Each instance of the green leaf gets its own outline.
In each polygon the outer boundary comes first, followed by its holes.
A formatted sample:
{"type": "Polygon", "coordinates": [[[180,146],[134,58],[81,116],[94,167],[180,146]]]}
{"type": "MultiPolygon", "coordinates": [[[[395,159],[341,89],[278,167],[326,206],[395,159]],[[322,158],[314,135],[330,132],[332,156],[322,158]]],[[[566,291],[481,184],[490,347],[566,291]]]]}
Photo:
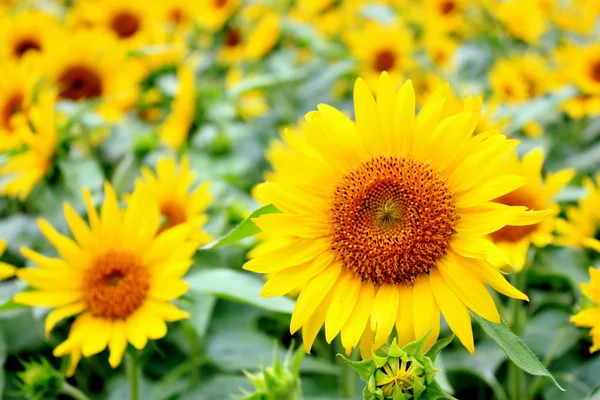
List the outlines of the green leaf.
{"type": "Polygon", "coordinates": [[[510,359],[520,368],[531,375],[547,377],[557,388],[564,390],[558,383],[550,372],[544,366],[535,355],[506,325],[502,320],[500,324],[495,324],[487,321],[473,313],[473,317],[488,335],[494,340],[510,359]]]}
{"type": "Polygon", "coordinates": [[[366,383],[373,375],[377,369],[377,367],[372,359],[363,360],[361,361],[357,361],[351,360],[344,355],[338,352],[337,356],[341,358],[345,362],[353,368],[366,383]]]}
{"type": "Polygon", "coordinates": [[[188,295],[192,300],[188,302],[182,302],[181,307],[185,311],[189,312],[190,316],[189,322],[194,328],[198,336],[205,337],[213,311],[216,300],[217,299],[213,296],[197,293],[189,293],[188,295]]]}
{"type": "Polygon", "coordinates": [[[203,270],[188,276],[186,280],[190,286],[190,290],[193,292],[211,295],[245,303],[267,310],[291,314],[295,306],[295,302],[287,297],[269,298],[264,298],[260,297],[260,292],[264,282],[261,279],[246,273],[224,268],[203,270]]]}
{"type": "Polygon", "coordinates": [[[438,340],[425,354],[425,356],[430,358],[434,363],[435,361],[437,356],[441,351],[442,350],[450,344],[454,338],[454,335],[451,335],[451,336],[444,338],[438,340]]]}
{"type": "Polygon", "coordinates": [[[252,213],[242,222],[235,228],[223,237],[203,247],[204,249],[233,244],[247,237],[252,236],[260,232],[260,229],[252,222],[252,218],[256,218],[264,214],[278,213],[280,212],[274,205],[266,205],[256,210],[252,213]]]}
{"type": "Polygon", "coordinates": [[[443,391],[437,382],[434,381],[426,387],[427,388],[419,398],[419,400],[435,400],[442,399],[457,400],[457,399],[443,391]]]}

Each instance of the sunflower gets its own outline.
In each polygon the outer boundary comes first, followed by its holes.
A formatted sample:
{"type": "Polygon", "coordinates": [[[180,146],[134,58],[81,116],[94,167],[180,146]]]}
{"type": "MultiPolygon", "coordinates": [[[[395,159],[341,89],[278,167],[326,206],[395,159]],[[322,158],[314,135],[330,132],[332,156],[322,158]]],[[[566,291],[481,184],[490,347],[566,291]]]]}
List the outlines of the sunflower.
{"type": "Polygon", "coordinates": [[[539,0],[508,0],[497,4],[494,10],[495,15],[506,27],[508,31],[513,37],[524,41],[534,45],[538,44],[542,35],[547,31],[548,25],[548,16],[539,0]]]}
{"type": "Polygon", "coordinates": [[[159,26],[158,3],[145,0],[130,0],[125,2],[118,0],[85,0],[72,12],[71,23],[77,26],[98,28],[115,39],[129,49],[137,49],[151,42],[152,36],[159,26]]]}
{"type": "Polygon", "coordinates": [[[424,8],[426,13],[425,21],[426,27],[425,31],[440,31],[454,33],[461,32],[467,24],[465,23],[464,16],[465,9],[469,1],[470,0],[425,0],[424,8]]]}
{"type": "Polygon", "coordinates": [[[20,59],[26,55],[41,54],[47,51],[49,47],[61,41],[57,20],[52,16],[39,10],[26,8],[17,14],[10,14],[4,17],[0,24],[0,58],[17,60],[15,59],[20,59]]]}
{"type": "MultiPolygon", "coordinates": [[[[0,262],[0,280],[3,280],[11,277],[15,274],[16,268],[10,265],[3,262],[0,262]]],[[[7,244],[5,240],[0,240],[0,255],[1,257],[4,253],[6,249],[7,244]]]]}
{"type": "Polygon", "coordinates": [[[525,54],[498,60],[490,71],[489,76],[494,101],[505,102],[510,104],[519,102],[541,96],[547,92],[550,85],[549,81],[550,77],[546,61],[543,57],[533,54],[525,54]]]}
{"type": "Polygon", "coordinates": [[[121,211],[113,188],[107,183],[105,187],[105,198],[98,216],[89,191],[84,189],[83,194],[87,207],[89,227],[67,202],[63,207],[74,241],[56,231],[47,221],[40,219],[38,224],[41,231],[58,252],[60,258],[50,258],[24,247],[21,253],[40,268],[22,268],[18,273],[19,278],[38,290],[23,292],[14,297],[14,301],[21,304],[55,308],[46,319],[47,335],[58,322],[67,317],[76,316],[67,339],[54,349],[54,356],[72,355],[72,367],[82,355],[88,357],[100,352],[108,346],[110,352],[109,363],[113,368],[119,365],[128,342],[138,349],[144,348],[148,340],[162,338],[167,334],[166,322],[187,318],[188,314],[168,302],[182,296],[187,290],[187,284],[181,279],[192,263],[192,256],[197,248],[196,244],[188,238],[195,228],[193,224],[182,224],[159,233],[161,221],[157,203],[149,202],[138,189],[131,195],[126,210],[121,211]]]}
{"type": "Polygon", "coordinates": [[[186,140],[195,118],[196,102],[195,81],[194,77],[195,73],[195,62],[186,62],[179,68],[178,75],[179,84],[177,93],[172,101],[172,111],[166,118],[159,130],[160,140],[168,147],[174,150],[179,148],[186,140]]]}
{"type": "Polygon", "coordinates": [[[447,69],[452,67],[452,63],[458,44],[457,40],[448,35],[437,33],[433,33],[426,36],[423,40],[423,46],[432,63],[436,66],[443,69],[447,69]]]}
{"type": "Polygon", "coordinates": [[[562,219],[558,220],[556,225],[558,236],[556,240],[556,244],[564,246],[583,247],[590,248],[597,252],[600,252],[600,240],[597,239],[597,233],[600,226],[600,194],[600,172],[595,175],[596,185],[590,177],[583,178],[583,185],[588,194],[578,202],[577,206],[571,206],[567,208],[566,213],[567,220],[562,219]]]}
{"type": "Polygon", "coordinates": [[[147,167],[142,168],[142,174],[143,178],[137,181],[136,188],[143,192],[146,200],[158,203],[163,222],[159,230],[162,231],[183,224],[193,223],[197,228],[192,236],[197,240],[198,245],[208,243],[212,238],[202,230],[202,225],[209,219],[205,213],[206,208],[211,199],[209,192],[210,183],[206,182],[195,187],[196,175],[190,169],[189,159],[185,156],[178,165],[174,158],[160,158],[157,163],[156,170],[156,175],[147,167]]]}
{"type": "Polygon", "coordinates": [[[159,6],[161,9],[159,13],[163,20],[174,27],[175,29],[183,31],[190,29],[199,17],[202,9],[196,5],[196,1],[192,0],[168,0],[160,2],[159,6]]]}
{"type": "Polygon", "coordinates": [[[364,25],[361,29],[349,31],[344,38],[351,54],[359,63],[358,69],[359,75],[363,77],[371,89],[375,87],[382,72],[386,71],[392,79],[394,83],[399,84],[405,77],[406,72],[414,67],[413,54],[413,40],[411,32],[400,24],[386,25],[371,22],[364,25]]]}
{"type": "MultiPolygon", "coordinates": [[[[292,317],[290,329],[293,334],[302,327],[303,339],[308,352],[323,323],[328,343],[341,332],[342,344],[348,352],[362,339],[368,343],[362,349],[377,348],[385,343],[395,324],[401,346],[432,331],[427,344],[435,342],[440,330],[440,312],[466,348],[473,353],[474,347],[469,310],[492,322],[500,322],[498,311],[484,284],[514,298],[527,299],[525,295],[512,287],[486,259],[496,247],[485,237],[523,214],[527,207],[500,204],[490,201],[514,190],[527,182],[523,176],[498,173],[498,164],[518,143],[494,131],[472,136],[481,108],[481,99],[466,99],[462,113],[440,120],[439,116],[449,89],[447,84],[437,89],[415,118],[415,97],[411,82],[406,82],[396,93],[394,81],[384,72],[379,80],[376,101],[363,79],[357,79],[354,92],[355,123],[337,109],[324,105],[307,115],[303,130],[286,132],[283,143],[276,144],[268,154],[275,171],[257,189],[259,202],[276,206],[282,213],[264,215],[253,220],[267,238],[243,267],[249,271],[270,274],[261,294],[266,297],[279,296],[296,290],[300,292],[292,317]]],[[[533,214],[530,223],[539,222],[533,214]]]]}
{"type": "Polygon", "coordinates": [[[554,173],[547,173],[544,181],[541,171],[544,160],[544,153],[542,149],[538,148],[529,152],[520,160],[514,152],[507,158],[502,167],[505,172],[526,176],[528,180],[527,184],[494,200],[494,202],[513,206],[525,206],[529,210],[549,210],[547,217],[542,221],[536,224],[531,224],[527,219],[532,214],[524,213],[523,218],[518,217],[508,225],[491,234],[491,238],[499,249],[507,255],[510,264],[515,271],[520,271],[526,265],[528,248],[533,244],[537,247],[544,247],[553,241],[553,233],[555,226],[555,216],[560,212],[560,206],[551,199],[575,176],[575,169],[564,169],[554,173]]]}
{"type": "Polygon", "coordinates": [[[552,13],[553,20],[560,29],[577,33],[588,36],[592,34],[600,13],[600,6],[597,2],[593,2],[586,0],[571,0],[567,2],[555,2],[555,6],[552,13]]]}
{"type": "Polygon", "coordinates": [[[584,309],[575,315],[571,317],[571,320],[576,326],[592,328],[590,334],[593,340],[593,344],[589,351],[592,353],[600,349],[600,270],[590,267],[589,269],[590,279],[590,283],[582,283],[580,286],[582,293],[594,303],[594,307],[584,309]]]}
{"type": "Polygon", "coordinates": [[[12,61],[7,61],[2,64],[2,73],[0,76],[0,151],[12,149],[20,144],[19,135],[16,134],[16,119],[21,119],[25,118],[25,114],[31,104],[35,86],[39,82],[41,75],[35,59],[27,58],[20,62],[12,61]]]}
{"type": "Polygon", "coordinates": [[[55,93],[45,93],[40,96],[39,103],[31,107],[29,114],[29,124],[19,124],[18,129],[15,134],[19,136],[19,141],[26,147],[20,152],[10,153],[6,161],[0,168],[0,177],[7,177],[1,190],[4,195],[25,200],[33,189],[48,173],[52,165],[52,160],[55,154],[58,143],[57,130],[57,119],[55,113],[55,93]]]}
{"type": "Polygon", "coordinates": [[[202,11],[199,15],[198,21],[201,26],[210,31],[219,31],[225,24],[238,10],[242,4],[242,0],[201,0],[197,2],[197,7],[202,11]]]}
{"type": "Polygon", "coordinates": [[[68,42],[54,48],[47,56],[45,64],[49,72],[51,83],[58,88],[60,99],[74,101],[99,100],[96,111],[108,120],[113,121],[121,117],[123,113],[134,105],[138,95],[138,86],[143,70],[138,62],[126,57],[125,50],[115,46],[115,42],[105,35],[97,31],[85,31],[73,35],[68,42]]]}

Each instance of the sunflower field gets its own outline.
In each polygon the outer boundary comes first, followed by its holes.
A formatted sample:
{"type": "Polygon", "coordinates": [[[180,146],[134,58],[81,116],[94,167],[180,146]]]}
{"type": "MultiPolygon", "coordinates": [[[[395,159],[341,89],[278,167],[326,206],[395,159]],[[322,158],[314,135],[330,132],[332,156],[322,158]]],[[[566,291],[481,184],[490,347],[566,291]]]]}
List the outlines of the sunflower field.
{"type": "Polygon", "coordinates": [[[600,0],[0,0],[0,399],[143,400],[329,400],[346,399],[389,400],[482,399],[515,400],[600,400],[600,0]]]}

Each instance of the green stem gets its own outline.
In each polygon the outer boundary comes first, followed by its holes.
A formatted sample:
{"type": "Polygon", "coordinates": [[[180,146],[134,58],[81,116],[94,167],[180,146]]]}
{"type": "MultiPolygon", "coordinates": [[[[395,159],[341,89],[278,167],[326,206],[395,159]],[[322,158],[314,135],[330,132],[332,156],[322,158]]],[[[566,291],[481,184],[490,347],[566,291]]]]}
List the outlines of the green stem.
{"type": "MultiPolygon", "coordinates": [[[[567,334],[567,329],[562,329],[555,339],[543,360],[542,361],[544,366],[547,368],[554,358],[562,342],[567,334]]],[[[529,400],[534,400],[537,394],[543,384],[543,382],[540,376],[538,376],[533,379],[529,392],[528,397],[529,400]]]]}
{"type": "Polygon", "coordinates": [[[90,400],[85,394],[75,387],[71,385],[67,382],[63,380],[59,393],[62,394],[69,396],[76,400],[90,400]]]}
{"type": "Polygon", "coordinates": [[[140,400],[139,387],[140,373],[138,365],[138,354],[136,350],[132,353],[126,353],[126,370],[130,388],[130,400],[140,400]]]}
{"type": "MultiPolygon", "coordinates": [[[[356,393],[357,379],[357,375],[353,369],[345,362],[340,358],[338,358],[338,362],[340,367],[340,377],[342,392],[342,398],[347,399],[353,399],[356,393]]],[[[341,343],[341,339],[338,337],[335,343],[336,345],[336,352],[344,354],[345,351],[341,343]]],[[[350,359],[354,358],[355,351],[350,355],[350,359]]]]}
{"type": "MultiPolygon", "coordinates": [[[[508,369],[508,391],[512,400],[521,400],[526,398],[526,394],[525,379],[523,371],[515,364],[513,362],[509,362],[508,369]]],[[[518,299],[512,299],[512,316],[511,321],[512,325],[512,329],[516,335],[521,335],[525,320],[525,311],[523,307],[523,301],[518,299]]],[[[518,290],[523,291],[525,284],[526,271],[524,270],[513,275],[513,284],[518,290]]]]}

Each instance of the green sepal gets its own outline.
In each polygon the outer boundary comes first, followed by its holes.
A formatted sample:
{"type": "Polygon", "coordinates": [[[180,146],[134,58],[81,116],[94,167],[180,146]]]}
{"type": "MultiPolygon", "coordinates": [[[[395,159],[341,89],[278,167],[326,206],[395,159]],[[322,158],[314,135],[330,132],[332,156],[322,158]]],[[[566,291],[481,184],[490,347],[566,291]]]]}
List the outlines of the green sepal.
{"type": "Polygon", "coordinates": [[[412,356],[418,359],[423,359],[423,353],[425,341],[431,332],[431,328],[424,336],[414,341],[407,344],[402,349],[412,356]]]}
{"type": "Polygon", "coordinates": [[[454,335],[451,335],[451,336],[444,338],[438,340],[425,354],[425,356],[431,359],[431,361],[435,362],[437,355],[446,347],[451,343],[454,338],[454,335]]]}
{"type": "Polygon", "coordinates": [[[420,400],[436,400],[440,399],[453,400],[459,400],[452,396],[443,391],[443,390],[436,381],[428,385],[426,389],[423,393],[422,397],[420,397],[420,400]]]}
{"type": "MultiPolygon", "coordinates": [[[[355,370],[359,375],[365,382],[369,382],[370,378],[374,376],[375,372],[378,368],[376,364],[373,359],[369,359],[360,361],[351,360],[344,355],[340,353],[337,356],[342,358],[342,360],[355,370]]],[[[386,360],[387,363],[387,357],[386,360]]]]}

